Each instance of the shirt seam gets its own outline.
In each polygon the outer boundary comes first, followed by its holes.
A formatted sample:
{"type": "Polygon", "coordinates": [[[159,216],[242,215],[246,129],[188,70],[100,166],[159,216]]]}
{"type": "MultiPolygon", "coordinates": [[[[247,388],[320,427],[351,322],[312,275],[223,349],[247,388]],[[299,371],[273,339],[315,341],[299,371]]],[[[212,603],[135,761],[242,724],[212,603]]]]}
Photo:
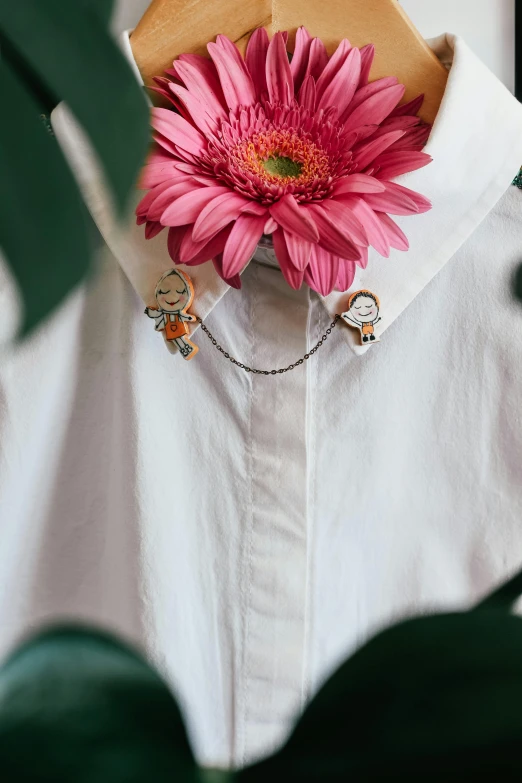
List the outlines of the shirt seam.
{"type": "MultiPolygon", "coordinates": [[[[313,597],[312,593],[314,564],[314,546],[315,516],[317,483],[316,479],[317,473],[316,447],[317,441],[317,409],[315,403],[316,394],[319,376],[318,369],[319,356],[316,362],[308,363],[307,370],[307,431],[306,456],[307,460],[307,549],[305,599],[305,623],[303,645],[303,657],[301,706],[303,710],[310,697],[312,688],[311,664],[313,656],[311,648],[313,621],[313,597]]],[[[326,321],[326,312],[323,307],[317,308],[317,317],[313,319],[313,304],[311,295],[309,295],[309,317],[307,327],[307,343],[309,347],[312,328],[312,320],[316,320],[313,326],[317,327],[316,331],[320,331],[321,323],[326,321]]]]}
{"type": "MultiPolygon", "coordinates": [[[[255,400],[254,379],[251,374],[249,380],[250,388],[249,415],[248,426],[249,430],[248,443],[249,509],[247,514],[248,528],[246,532],[245,549],[246,556],[243,577],[243,609],[242,614],[244,623],[241,674],[241,683],[239,705],[239,725],[237,729],[238,738],[237,761],[240,767],[246,764],[246,727],[248,720],[248,701],[250,677],[249,649],[250,629],[250,613],[249,608],[251,604],[253,573],[253,542],[254,520],[254,467],[253,412],[255,400]]],[[[251,350],[250,355],[250,365],[254,367],[255,347],[255,331],[254,326],[257,303],[258,271],[256,266],[253,276],[253,290],[249,317],[251,350]]]]}

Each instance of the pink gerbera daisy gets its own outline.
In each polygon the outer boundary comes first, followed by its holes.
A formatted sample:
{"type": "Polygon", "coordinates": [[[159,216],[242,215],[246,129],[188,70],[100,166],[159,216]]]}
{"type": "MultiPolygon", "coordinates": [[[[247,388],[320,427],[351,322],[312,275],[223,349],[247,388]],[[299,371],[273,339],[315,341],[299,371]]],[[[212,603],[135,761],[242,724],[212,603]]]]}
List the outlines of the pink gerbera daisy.
{"type": "Polygon", "coordinates": [[[330,58],[320,38],[312,39],[304,27],[297,30],[295,50],[290,62],[286,49],[287,33],[276,33],[270,41],[263,27],[251,34],[244,59],[234,44],[223,34],[207,46],[211,60],[197,54],[181,54],[165,77],[156,78],[156,90],[171,101],[175,109],[153,108],[151,122],[156,143],[143,172],[140,186],[149,191],[137,206],[137,218],[149,238],[168,226],[168,249],[173,262],[196,265],[212,260],[221,277],[235,287],[240,287],[240,275],[263,235],[271,235],[276,256],[287,282],[297,290],[304,280],[311,288],[326,296],[333,289],[348,290],[354,277],[356,265],[366,266],[369,244],[386,257],[391,247],[406,251],[408,239],[387,213],[405,215],[427,211],[431,206],[426,197],[390,181],[392,177],[424,166],[432,159],[421,151],[431,129],[416,116],[424,96],[399,107],[405,89],[394,76],[367,83],[375,49],[371,44],[359,50],[344,39],[330,58]]]}

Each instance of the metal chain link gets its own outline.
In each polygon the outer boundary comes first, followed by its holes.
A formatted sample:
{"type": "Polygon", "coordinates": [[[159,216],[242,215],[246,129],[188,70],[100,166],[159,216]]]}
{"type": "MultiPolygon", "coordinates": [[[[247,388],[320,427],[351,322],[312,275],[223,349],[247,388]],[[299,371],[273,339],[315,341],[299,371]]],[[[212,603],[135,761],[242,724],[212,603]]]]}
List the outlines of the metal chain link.
{"type": "Polygon", "coordinates": [[[238,361],[229,354],[217,341],[203,322],[201,318],[197,317],[197,320],[201,327],[216,349],[223,354],[225,358],[244,371],[262,375],[273,375],[285,373],[301,365],[311,357],[323,344],[331,333],[341,317],[341,314],[336,314],[332,323],[314,347],[300,359],[286,367],[274,370],[262,370],[250,367],[238,361]]]}

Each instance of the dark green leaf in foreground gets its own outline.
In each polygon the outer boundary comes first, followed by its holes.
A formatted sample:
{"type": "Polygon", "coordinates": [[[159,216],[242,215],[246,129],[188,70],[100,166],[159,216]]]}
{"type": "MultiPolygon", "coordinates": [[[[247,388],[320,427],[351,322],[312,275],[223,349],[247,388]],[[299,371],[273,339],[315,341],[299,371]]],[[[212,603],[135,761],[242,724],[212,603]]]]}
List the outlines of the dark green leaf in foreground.
{"type": "Polygon", "coordinates": [[[475,608],[479,610],[486,608],[487,609],[495,608],[510,611],[515,603],[519,598],[522,593],[522,571],[514,574],[510,579],[499,586],[479,602],[475,608]]]}
{"type": "Polygon", "coordinates": [[[85,7],[95,14],[106,28],[109,24],[114,5],[113,0],[81,0],[85,7]]]}
{"type": "MultiPolygon", "coordinates": [[[[38,112],[48,119],[52,111],[60,100],[48,89],[46,84],[42,81],[38,72],[32,70],[32,69],[16,49],[6,37],[2,35],[0,30],[0,49],[2,61],[7,63],[11,71],[15,73],[19,82],[23,83],[26,93],[30,95],[35,103],[38,107],[38,112]]],[[[3,93],[0,94],[3,100],[3,93]]]]}
{"type": "Polygon", "coordinates": [[[300,782],[341,781],[348,783],[381,783],[398,780],[404,783],[519,783],[522,777],[522,620],[496,608],[492,609],[483,604],[478,611],[421,618],[402,623],[378,635],[339,668],[320,690],[302,716],[285,746],[272,757],[244,770],[239,776],[241,783],[265,783],[270,780],[295,780],[300,782]]]}
{"type": "Polygon", "coordinates": [[[0,94],[6,106],[16,106],[16,114],[10,113],[9,121],[0,122],[0,243],[20,288],[25,309],[22,331],[27,332],[52,309],[85,274],[89,263],[89,247],[84,208],[79,196],[76,184],[55,139],[50,136],[39,117],[39,106],[6,62],[0,60],[0,94]]]}
{"type": "MultiPolygon", "coordinates": [[[[66,102],[89,136],[101,161],[120,210],[124,207],[129,190],[135,182],[141,164],[145,157],[149,140],[148,109],[142,90],[116,44],[111,39],[98,15],[77,0],[70,2],[59,0],[24,0],[16,3],[0,2],[0,34],[7,39],[32,70],[38,73],[50,92],[66,102]]],[[[18,122],[16,108],[18,103],[10,104],[2,93],[3,105],[12,107],[6,116],[8,122],[18,122]]],[[[35,164],[40,165],[40,160],[28,150],[35,164]]]]}
{"type": "Polygon", "coordinates": [[[160,677],[134,652],[108,635],[76,627],[64,627],[41,633],[16,651],[0,670],[0,779],[6,783],[195,783],[198,774],[177,704],[160,677]]]}

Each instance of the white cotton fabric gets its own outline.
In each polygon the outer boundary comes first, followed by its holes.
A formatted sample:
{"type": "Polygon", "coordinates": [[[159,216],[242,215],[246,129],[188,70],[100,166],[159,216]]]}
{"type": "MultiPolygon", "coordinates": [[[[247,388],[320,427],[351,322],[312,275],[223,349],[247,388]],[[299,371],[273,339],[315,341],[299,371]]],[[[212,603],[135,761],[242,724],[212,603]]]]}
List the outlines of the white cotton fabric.
{"type": "MultiPolygon", "coordinates": [[[[226,362],[200,330],[193,336],[201,351],[192,362],[170,354],[143,311],[145,306],[121,268],[145,300],[163,270],[164,235],[145,243],[141,230],[115,231],[94,165],[83,145],[71,143],[75,129],[57,117],[57,131],[73,159],[94,216],[106,240],[98,253],[98,273],[37,334],[0,361],[0,655],[23,635],[47,621],[73,617],[100,624],[139,644],[181,698],[198,761],[208,765],[239,766],[274,750],[284,741],[296,716],[332,669],[379,628],[414,613],[468,606],[522,563],[522,308],[511,298],[511,277],[522,256],[522,192],[509,185],[522,159],[522,109],[461,41],[446,37],[441,51],[456,50],[447,91],[429,148],[436,162],[404,181],[435,199],[432,212],[402,221],[413,242],[411,253],[371,258],[364,281],[379,295],[386,324],[381,341],[361,357],[348,347],[352,331],[341,322],[311,360],[294,372],[268,377],[248,375],[226,362]]],[[[196,283],[195,311],[232,355],[249,365],[269,369],[286,365],[303,355],[328,327],[338,300],[288,288],[279,271],[254,261],[244,273],[242,291],[228,290],[208,265],[190,271],[196,283]]]]}

